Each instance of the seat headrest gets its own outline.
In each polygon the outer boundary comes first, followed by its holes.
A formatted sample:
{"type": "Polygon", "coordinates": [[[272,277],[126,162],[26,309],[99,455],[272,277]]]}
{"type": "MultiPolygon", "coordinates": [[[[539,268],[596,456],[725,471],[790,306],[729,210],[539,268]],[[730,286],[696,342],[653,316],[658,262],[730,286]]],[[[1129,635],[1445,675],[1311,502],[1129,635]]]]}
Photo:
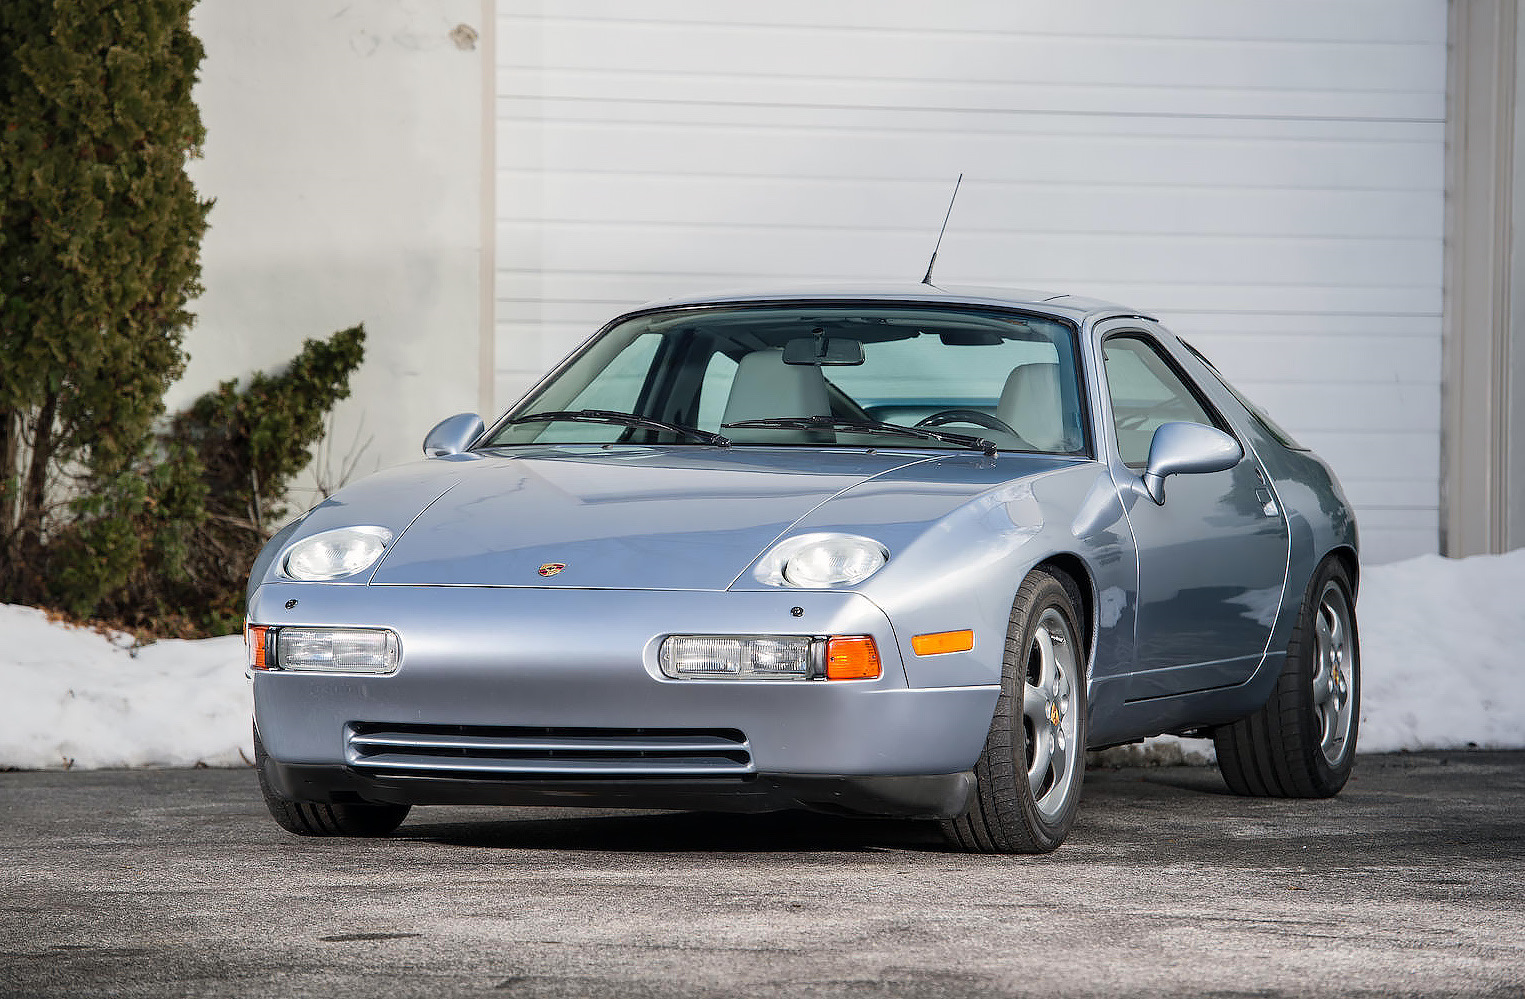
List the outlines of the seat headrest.
{"type": "MultiPolygon", "coordinates": [[[[772,348],[752,352],[742,357],[734,376],[722,423],[779,417],[828,416],[831,412],[828,391],[821,368],[814,365],[789,365],[784,363],[782,348],[772,348]]],[[[720,431],[733,440],[759,442],[801,439],[799,431],[735,429],[720,431]]]]}
{"type": "Polygon", "coordinates": [[[1066,439],[1059,379],[1059,365],[1055,362],[1034,362],[1017,366],[1008,374],[995,414],[1032,446],[1041,450],[1067,451],[1073,449],[1066,439]]]}

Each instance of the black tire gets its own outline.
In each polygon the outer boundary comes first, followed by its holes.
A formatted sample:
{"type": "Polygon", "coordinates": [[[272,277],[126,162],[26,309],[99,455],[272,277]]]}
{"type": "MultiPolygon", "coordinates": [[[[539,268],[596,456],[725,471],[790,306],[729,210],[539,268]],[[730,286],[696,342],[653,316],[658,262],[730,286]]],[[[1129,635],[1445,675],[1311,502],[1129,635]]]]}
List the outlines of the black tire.
{"type": "Polygon", "coordinates": [[[265,772],[268,757],[256,728],[254,735],[255,762],[259,787],[270,815],[281,828],[296,835],[318,837],[384,837],[396,830],[406,818],[412,806],[388,804],[331,804],[290,800],[276,793],[267,779],[265,772]]]}
{"type": "Polygon", "coordinates": [[[1001,690],[985,746],[975,769],[976,785],[964,813],[942,823],[950,844],[965,851],[987,853],[1049,853],[1058,847],[1067,835],[1078,811],[1085,766],[1087,657],[1078,609],[1082,600],[1074,582],[1061,573],[1037,569],[1020,586],[1010,616],[1003,663],[1001,690]]]}
{"type": "Polygon", "coordinates": [[[1315,798],[1335,796],[1345,784],[1353,767],[1359,726],[1360,684],[1359,644],[1352,587],[1348,572],[1333,556],[1320,565],[1305,594],[1289,644],[1284,669],[1264,706],[1252,715],[1214,730],[1219,768],[1230,790],[1239,796],[1315,798]]]}

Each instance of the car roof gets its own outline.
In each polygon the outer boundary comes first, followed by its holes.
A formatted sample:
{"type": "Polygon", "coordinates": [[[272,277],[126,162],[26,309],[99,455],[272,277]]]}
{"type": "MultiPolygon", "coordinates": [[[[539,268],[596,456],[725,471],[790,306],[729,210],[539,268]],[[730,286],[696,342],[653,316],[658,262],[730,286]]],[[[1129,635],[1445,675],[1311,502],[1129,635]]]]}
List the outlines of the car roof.
{"type": "Polygon", "coordinates": [[[1065,294],[995,286],[904,284],[814,284],[771,288],[752,287],[679,297],[647,303],[630,312],[637,313],[662,309],[723,304],[798,301],[871,301],[1013,307],[1055,315],[1080,323],[1088,319],[1115,315],[1148,317],[1136,310],[1110,302],[1065,294]]]}

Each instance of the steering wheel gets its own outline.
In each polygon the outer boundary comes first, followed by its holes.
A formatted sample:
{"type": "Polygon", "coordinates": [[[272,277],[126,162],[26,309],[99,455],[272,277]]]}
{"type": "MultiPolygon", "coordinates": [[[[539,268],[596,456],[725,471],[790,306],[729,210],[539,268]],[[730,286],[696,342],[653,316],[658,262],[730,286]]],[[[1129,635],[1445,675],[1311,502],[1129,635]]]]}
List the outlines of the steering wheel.
{"type": "Polygon", "coordinates": [[[970,423],[1021,439],[1020,435],[1007,424],[995,416],[973,409],[951,409],[932,414],[917,422],[916,427],[937,427],[952,423],[970,423]]]}

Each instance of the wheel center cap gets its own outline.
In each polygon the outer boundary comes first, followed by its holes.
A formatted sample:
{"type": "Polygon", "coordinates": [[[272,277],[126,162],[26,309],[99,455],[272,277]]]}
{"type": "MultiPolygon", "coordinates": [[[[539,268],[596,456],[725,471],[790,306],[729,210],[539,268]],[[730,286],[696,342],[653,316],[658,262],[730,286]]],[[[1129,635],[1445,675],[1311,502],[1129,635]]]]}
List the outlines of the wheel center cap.
{"type": "Polygon", "coordinates": [[[1048,705],[1048,718],[1053,726],[1058,727],[1062,720],[1062,715],[1058,703],[1051,700],[1048,705]]]}

